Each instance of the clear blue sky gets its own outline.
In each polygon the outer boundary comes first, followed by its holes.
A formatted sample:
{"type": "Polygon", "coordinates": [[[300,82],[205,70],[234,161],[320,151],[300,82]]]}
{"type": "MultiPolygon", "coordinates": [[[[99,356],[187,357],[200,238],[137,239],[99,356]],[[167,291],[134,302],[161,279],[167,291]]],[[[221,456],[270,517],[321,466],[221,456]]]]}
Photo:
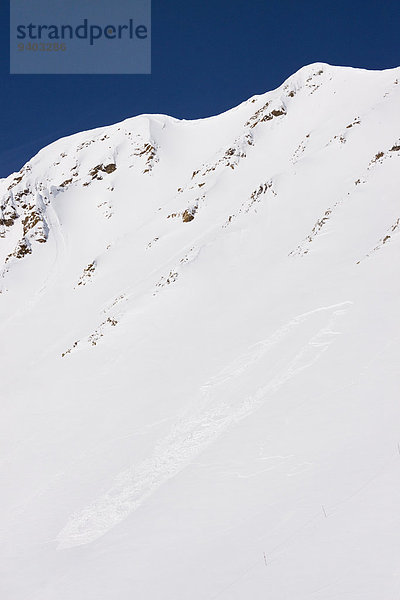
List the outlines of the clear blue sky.
{"type": "Polygon", "coordinates": [[[181,118],[197,118],[219,113],[239,103],[256,93],[262,93],[279,85],[284,79],[303,65],[318,61],[374,69],[400,66],[400,0],[185,0],[152,0],[152,75],[101,76],[9,75],[8,25],[9,19],[7,0],[1,0],[0,14],[3,31],[1,38],[0,67],[1,88],[0,177],[18,169],[43,146],[65,135],[111,123],[142,113],[165,113],[181,118]]]}

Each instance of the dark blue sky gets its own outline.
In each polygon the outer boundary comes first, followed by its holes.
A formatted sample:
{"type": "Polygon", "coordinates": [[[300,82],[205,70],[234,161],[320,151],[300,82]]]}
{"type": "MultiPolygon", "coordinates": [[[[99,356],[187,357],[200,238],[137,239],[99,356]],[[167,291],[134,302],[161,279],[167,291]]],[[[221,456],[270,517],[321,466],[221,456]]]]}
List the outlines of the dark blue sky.
{"type": "Polygon", "coordinates": [[[219,113],[239,103],[256,93],[262,93],[279,85],[284,79],[303,65],[319,61],[335,64],[377,69],[399,66],[400,0],[348,0],[152,0],[152,75],[101,76],[9,75],[8,25],[9,19],[7,0],[0,2],[3,33],[1,37],[0,68],[1,88],[0,177],[18,169],[43,146],[59,138],[82,130],[113,123],[140,113],[164,113],[183,118],[197,118],[219,113]]]}

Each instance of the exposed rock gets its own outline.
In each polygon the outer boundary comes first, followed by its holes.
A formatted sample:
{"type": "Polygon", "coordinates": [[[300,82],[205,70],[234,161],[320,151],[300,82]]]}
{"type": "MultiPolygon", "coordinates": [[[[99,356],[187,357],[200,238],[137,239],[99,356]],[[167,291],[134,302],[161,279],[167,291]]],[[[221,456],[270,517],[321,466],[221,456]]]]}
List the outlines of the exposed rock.
{"type": "Polygon", "coordinates": [[[184,223],[194,220],[194,215],[191,211],[187,210],[185,210],[182,215],[182,219],[184,223]]]}

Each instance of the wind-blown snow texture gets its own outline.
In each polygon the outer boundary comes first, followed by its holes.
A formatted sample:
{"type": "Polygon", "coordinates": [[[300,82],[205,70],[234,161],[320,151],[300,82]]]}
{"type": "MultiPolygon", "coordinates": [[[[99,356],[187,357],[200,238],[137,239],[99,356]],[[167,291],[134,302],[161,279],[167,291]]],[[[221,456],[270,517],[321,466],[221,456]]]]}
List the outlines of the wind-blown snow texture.
{"type": "Polygon", "coordinates": [[[253,98],[220,116],[191,122],[160,115],[146,115],[57,141],[44,149],[19,172],[0,181],[1,436],[0,597],[12,600],[180,600],[278,600],[395,599],[400,589],[399,271],[400,227],[400,69],[374,72],[316,64],[301,69],[276,90],[253,98]]]}

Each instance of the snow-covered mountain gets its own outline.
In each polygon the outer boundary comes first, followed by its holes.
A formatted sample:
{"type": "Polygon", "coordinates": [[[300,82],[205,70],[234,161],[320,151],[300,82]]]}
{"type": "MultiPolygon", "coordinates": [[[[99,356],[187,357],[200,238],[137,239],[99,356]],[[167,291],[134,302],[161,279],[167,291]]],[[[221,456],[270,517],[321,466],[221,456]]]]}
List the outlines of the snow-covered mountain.
{"type": "Polygon", "coordinates": [[[276,90],[252,98],[222,115],[191,122],[160,115],[145,115],[57,141],[41,151],[18,172],[0,181],[0,315],[1,395],[0,597],[6,600],[337,600],[395,600],[400,590],[400,354],[399,350],[400,168],[400,69],[375,72],[316,64],[301,69],[276,90]]]}

